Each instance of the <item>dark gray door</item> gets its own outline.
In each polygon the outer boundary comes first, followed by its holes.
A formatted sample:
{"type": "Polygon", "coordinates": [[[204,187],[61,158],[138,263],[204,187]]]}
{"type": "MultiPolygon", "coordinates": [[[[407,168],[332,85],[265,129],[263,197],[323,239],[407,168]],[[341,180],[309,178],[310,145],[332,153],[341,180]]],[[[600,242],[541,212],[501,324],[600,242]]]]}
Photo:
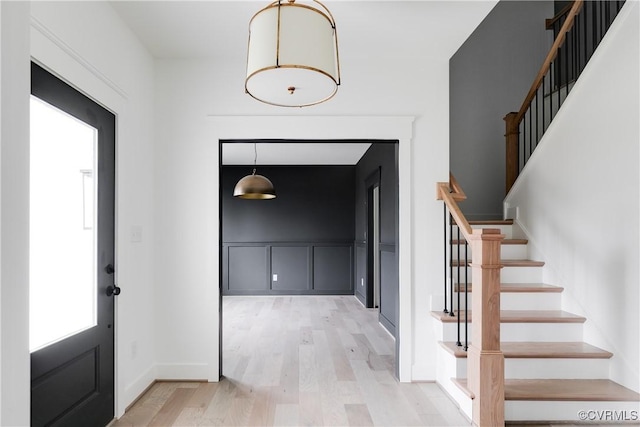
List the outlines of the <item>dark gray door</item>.
{"type": "Polygon", "coordinates": [[[37,65],[32,63],[31,90],[30,277],[31,420],[33,426],[53,425],[64,426],[105,426],[114,418],[114,296],[120,293],[114,282],[114,195],[115,173],[115,116],[111,113],[37,65]]]}

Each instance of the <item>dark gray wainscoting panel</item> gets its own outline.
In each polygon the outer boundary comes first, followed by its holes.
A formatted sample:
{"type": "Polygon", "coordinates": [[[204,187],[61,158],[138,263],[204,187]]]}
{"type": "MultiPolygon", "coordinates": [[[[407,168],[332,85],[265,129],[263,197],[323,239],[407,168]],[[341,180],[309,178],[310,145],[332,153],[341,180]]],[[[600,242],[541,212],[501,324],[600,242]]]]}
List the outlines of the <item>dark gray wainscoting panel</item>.
{"type": "Polygon", "coordinates": [[[315,294],[332,295],[342,295],[353,294],[354,289],[353,280],[354,263],[353,242],[225,242],[222,249],[223,267],[223,295],[311,295],[315,294]],[[273,281],[273,274],[278,275],[278,281],[273,281]]]}
{"type": "Polygon", "coordinates": [[[367,268],[366,261],[366,242],[355,242],[355,256],[356,260],[355,267],[355,276],[354,280],[355,292],[356,297],[360,300],[363,305],[366,305],[366,277],[367,273],[366,268],[367,268]]]}
{"type": "Polygon", "coordinates": [[[305,291],[310,289],[310,282],[309,247],[291,246],[273,246],[271,249],[271,289],[275,291],[305,291]],[[277,275],[277,280],[274,280],[274,275],[277,275]]]}
{"type": "Polygon", "coordinates": [[[313,286],[314,290],[323,291],[341,291],[348,292],[353,291],[353,286],[352,279],[353,275],[352,246],[315,246],[313,249],[313,286]]]}
{"type": "Polygon", "coordinates": [[[390,245],[380,244],[380,262],[381,266],[380,279],[380,291],[381,295],[380,302],[380,311],[379,320],[392,335],[396,336],[396,303],[398,285],[397,262],[394,244],[390,245]]]}
{"type": "Polygon", "coordinates": [[[268,290],[267,281],[267,251],[265,246],[232,246],[228,248],[228,283],[226,288],[232,291],[237,291],[244,292],[257,290],[264,291],[268,290]]]}

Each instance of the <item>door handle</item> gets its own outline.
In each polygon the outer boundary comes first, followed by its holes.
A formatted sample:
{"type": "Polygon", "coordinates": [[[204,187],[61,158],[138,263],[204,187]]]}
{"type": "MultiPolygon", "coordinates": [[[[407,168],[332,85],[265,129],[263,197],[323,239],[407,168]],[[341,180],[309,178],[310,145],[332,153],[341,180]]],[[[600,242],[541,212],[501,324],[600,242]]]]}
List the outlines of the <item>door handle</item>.
{"type": "Polygon", "coordinates": [[[109,296],[116,296],[120,294],[121,293],[121,289],[118,286],[114,285],[109,285],[106,289],[106,295],[109,296]]]}
{"type": "Polygon", "coordinates": [[[104,271],[108,274],[112,274],[116,271],[115,270],[112,264],[108,264],[105,268],[104,266],[104,271]]]}

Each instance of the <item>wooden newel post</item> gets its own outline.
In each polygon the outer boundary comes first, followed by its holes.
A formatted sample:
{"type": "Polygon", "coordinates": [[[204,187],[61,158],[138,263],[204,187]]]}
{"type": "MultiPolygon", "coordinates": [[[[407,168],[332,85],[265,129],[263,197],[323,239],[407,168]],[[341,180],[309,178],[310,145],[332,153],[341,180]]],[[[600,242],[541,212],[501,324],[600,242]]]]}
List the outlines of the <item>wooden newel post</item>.
{"type": "Polygon", "coordinates": [[[501,267],[500,246],[504,237],[498,229],[474,229],[471,236],[472,258],[472,280],[473,291],[472,314],[472,337],[467,356],[468,366],[468,387],[473,394],[472,413],[473,423],[478,426],[504,426],[504,357],[500,347],[500,273],[501,267]]]}
{"type": "Polygon", "coordinates": [[[504,118],[506,125],[506,183],[505,181],[506,189],[505,194],[509,192],[519,174],[518,165],[519,125],[516,120],[518,113],[512,112],[507,114],[504,118]]]}

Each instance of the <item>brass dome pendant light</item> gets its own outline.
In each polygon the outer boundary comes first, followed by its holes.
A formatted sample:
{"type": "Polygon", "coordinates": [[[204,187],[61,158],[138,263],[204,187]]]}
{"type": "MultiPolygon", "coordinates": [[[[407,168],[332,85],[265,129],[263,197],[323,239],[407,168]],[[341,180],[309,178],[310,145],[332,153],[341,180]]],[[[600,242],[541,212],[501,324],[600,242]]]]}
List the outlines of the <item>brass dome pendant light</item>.
{"type": "Polygon", "coordinates": [[[277,196],[272,182],[267,178],[261,175],[256,175],[257,153],[257,143],[254,143],[254,166],[252,174],[241,178],[235,186],[233,196],[239,198],[253,200],[264,200],[273,199],[277,196]]]}

